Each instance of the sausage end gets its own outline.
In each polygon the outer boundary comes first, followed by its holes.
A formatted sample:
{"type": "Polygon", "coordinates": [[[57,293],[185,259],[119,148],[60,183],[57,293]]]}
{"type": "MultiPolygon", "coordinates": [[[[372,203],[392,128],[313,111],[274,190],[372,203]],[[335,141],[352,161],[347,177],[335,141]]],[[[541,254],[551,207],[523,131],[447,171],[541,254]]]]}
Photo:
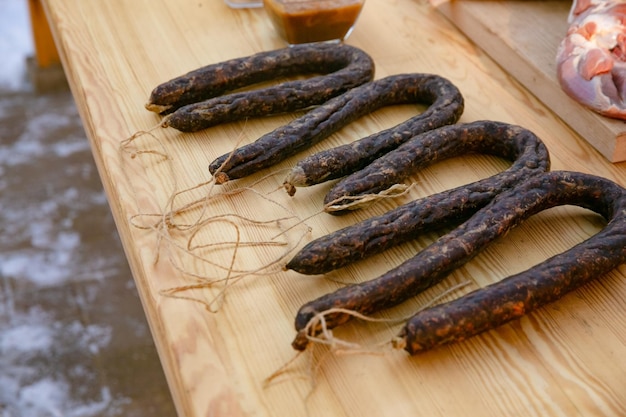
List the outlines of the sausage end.
{"type": "Polygon", "coordinates": [[[308,345],[309,343],[308,335],[307,334],[306,329],[303,329],[298,332],[295,338],[292,343],[292,347],[296,350],[300,351],[304,351],[308,345]]]}

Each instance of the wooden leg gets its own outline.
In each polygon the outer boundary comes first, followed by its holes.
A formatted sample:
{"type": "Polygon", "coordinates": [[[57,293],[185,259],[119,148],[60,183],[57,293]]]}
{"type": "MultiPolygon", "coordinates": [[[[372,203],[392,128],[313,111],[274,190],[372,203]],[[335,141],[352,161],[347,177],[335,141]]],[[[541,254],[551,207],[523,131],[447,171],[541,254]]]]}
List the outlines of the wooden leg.
{"type": "Polygon", "coordinates": [[[37,67],[44,68],[60,64],[60,58],[42,6],[40,0],[28,0],[35,51],[37,67]]]}

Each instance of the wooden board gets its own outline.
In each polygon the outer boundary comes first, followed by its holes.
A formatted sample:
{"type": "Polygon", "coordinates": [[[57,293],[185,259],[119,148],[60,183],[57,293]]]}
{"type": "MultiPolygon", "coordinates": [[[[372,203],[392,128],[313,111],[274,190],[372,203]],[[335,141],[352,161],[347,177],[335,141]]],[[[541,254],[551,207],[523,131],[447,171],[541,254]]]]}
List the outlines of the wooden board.
{"type": "MultiPolygon", "coordinates": [[[[320,345],[291,361],[282,375],[268,384],[266,379],[295,357],[290,344],[295,334],[292,321],[299,306],[342,285],[374,278],[402,262],[438,237],[431,232],[395,249],[323,277],[284,272],[281,267],[291,253],[310,240],[411,199],[492,175],[507,166],[506,161],[471,155],[435,164],[406,181],[417,185],[405,196],[341,218],[318,213],[329,184],[299,190],[293,199],[280,190],[285,169],[293,165],[300,155],[250,178],[214,188],[206,166],[214,158],[297,117],[292,114],[228,124],[191,134],[156,127],[161,119],[143,108],[151,90],[159,83],[206,64],[285,46],[262,9],[232,10],[219,0],[106,0],[44,0],[46,11],[111,207],[180,417],[237,416],[408,416],[621,416],[626,410],[626,290],[626,267],[621,267],[559,301],[516,322],[467,341],[413,357],[392,349],[389,342],[401,328],[401,322],[372,323],[357,321],[336,330],[335,336],[359,344],[363,350],[340,354],[320,345]]],[[[369,52],[377,64],[377,77],[408,72],[434,72],[457,84],[467,100],[462,122],[489,119],[524,125],[543,139],[551,152],[553,168],[589,172],[626,184],[626,166],[611,164],[428,4],[409,0],[370,0],[348,42],[369,52]]],[[[562,207],[534,217],[434,288],[378,318],[403,318],[457,283],[470,284],[445,296],[448,300],[526,268],[585,239],[602,227],[601,218],[573,207],[562,207]]],[[[318,150],[345,143],[403,121],[417,112],[414,106],[394,106],[362,118],[313,148],[318,150]]],[[[115,309],[116,300],[100,300],[115,309]]]]}
{"type": "Polygon", "coordinates": [[[547,1],[494,1],[455,0],[448,2],[441,2],[437,9],[449,19],[473,41],[490,55],[499,64],[605,156],[609,161],[617,162],[626,160],[626,122],[603,117],[585,108],[565,94],[562,90],[556,78],[556,51],[568,28],[567,18],[571,2],[559,0],[547,1]]]}

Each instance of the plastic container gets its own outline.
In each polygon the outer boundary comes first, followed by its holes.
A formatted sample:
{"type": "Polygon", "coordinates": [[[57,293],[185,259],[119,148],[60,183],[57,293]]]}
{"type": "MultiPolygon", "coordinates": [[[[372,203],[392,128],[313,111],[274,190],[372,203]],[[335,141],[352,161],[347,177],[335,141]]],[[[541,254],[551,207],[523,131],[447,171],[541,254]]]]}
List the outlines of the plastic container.
{"type": "Polygon", "coordinates": [[[296,44],[329,41],[335,41],[339,42],[345,40],[351,33],[363,7],[365,0],[263,0],[265,9],[279,35],[290,44],[296,44]]]}

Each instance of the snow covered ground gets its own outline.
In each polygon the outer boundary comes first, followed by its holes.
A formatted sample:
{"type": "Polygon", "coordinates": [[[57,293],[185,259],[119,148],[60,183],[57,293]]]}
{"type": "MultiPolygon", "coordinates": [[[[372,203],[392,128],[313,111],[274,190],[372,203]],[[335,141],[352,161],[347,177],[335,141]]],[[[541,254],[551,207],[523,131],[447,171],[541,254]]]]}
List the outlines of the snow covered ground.
{"type": "Polygon", "coordinates": [[[24,0],[0,0],[0,33],[0,56],[2,56],[2,63],[0,63],[0,89],[7,90],[16,90],[25,88],[25,73],[26,69],[24,57],[32,54],[33,48],[33,43],[29,28],[28,2],[24,0]]]}
{"type": "Polygon", "coordinates": [[[33,50],[26,0],[0,0],[0,177],[0,417],[113,417],[174,416],[174,409],[137,295],[77,111],[69,91],[42,96],[35,94],[29,86],[25,61],[33,50]]]}

